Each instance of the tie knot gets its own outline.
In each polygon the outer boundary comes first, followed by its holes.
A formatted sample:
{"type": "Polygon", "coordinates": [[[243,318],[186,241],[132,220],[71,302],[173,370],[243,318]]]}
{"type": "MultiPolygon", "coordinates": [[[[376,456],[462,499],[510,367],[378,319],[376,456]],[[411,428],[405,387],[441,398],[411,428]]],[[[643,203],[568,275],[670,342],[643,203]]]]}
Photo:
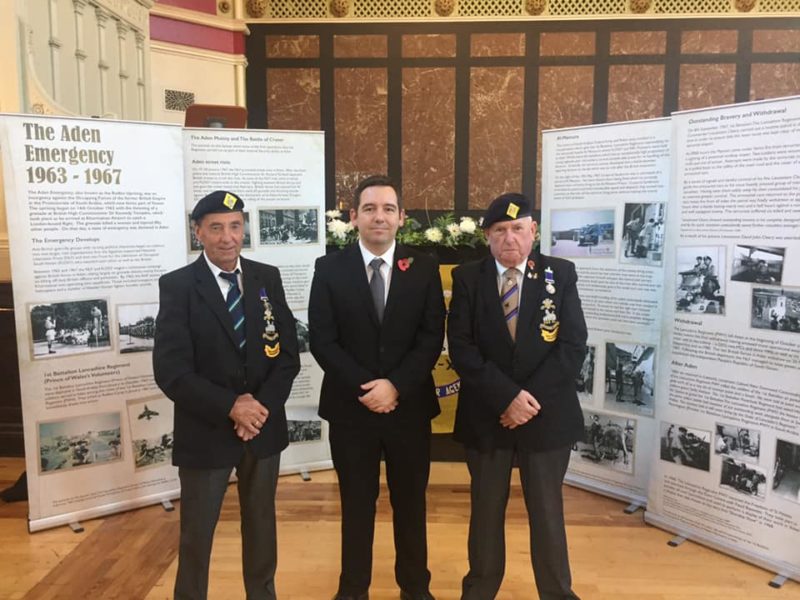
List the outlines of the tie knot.
{"type": "Polygon", "coordinates": [[[384,260],[382,258],[378,257],[370,261],[370,265],[375,272],[380,271],[381,266],[384,264],[384,260]]]}
{"type": "Polygon", "coordinates": [[[225,272],[219,272],[219,276],[226,280],[233,285],[236,285],[238,288],[238,277],[239,269],[231,273],[225,272]]]}
{"type": "Polygon", "coordinates": [[[508,268],[504,273],[504,277],[508,282],[516,284],[517,282],[517,276],[518,270],[515,268],[508,268]]]}

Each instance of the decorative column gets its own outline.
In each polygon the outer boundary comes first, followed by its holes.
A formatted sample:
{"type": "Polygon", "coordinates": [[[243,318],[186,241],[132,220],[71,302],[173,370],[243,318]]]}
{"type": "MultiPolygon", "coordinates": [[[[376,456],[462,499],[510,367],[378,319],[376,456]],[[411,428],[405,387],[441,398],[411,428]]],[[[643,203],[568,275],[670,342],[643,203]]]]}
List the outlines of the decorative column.
{"type": "Polygon", "coordinates": [[[145,64],[146,59],[144,45],[146,37],[141,31],[134,31],[135,38],[137,59],[137,75],[138,117],[141,120],[145,120],[148,118],[147,101],[147,88],[145,64]]]}
{"type": "Polygon", "coordinates": [[[52,94],[53,100],[58,101],[60,98],[60,82],[59,78],[60,70],[60,51],[62,43],[58,37],[58,0],[49,0],[48,5],[49,31],[49,39],[51,71],[52,94]]]}
{"type": "Polygon", "coordinates": [[[126,98],[127,85],[129,77],[127,70],[126,42],[127,34],[130,29],[128,25],[118,20],[116,23],[118,36],[119,60],[119,75],[120,97],[120,113],[119,118],[123,119],[127,117],[126,98]]]}
{"type": "Polygon", "coordinates": [[[97,24],[98,42],[98,62],[99,80],[100,102],[100,117],[104,116],[108,111],[108,75],[109,65],[107,61],[107,48],[106,37],[107,33],[106,26],[109,16],[107,12],[99,6],[95,8],[97,24]]]}
{"type": "Polygon", "coordinates": [[[77,71],[78,109],[79,114],[85,114],[87,109],[86,98],[86,80],[85,63],[88,56],[84,44],[84,10],[87,4],[87,0],[73,0],[75,23],[75,55],[77,71]]]}

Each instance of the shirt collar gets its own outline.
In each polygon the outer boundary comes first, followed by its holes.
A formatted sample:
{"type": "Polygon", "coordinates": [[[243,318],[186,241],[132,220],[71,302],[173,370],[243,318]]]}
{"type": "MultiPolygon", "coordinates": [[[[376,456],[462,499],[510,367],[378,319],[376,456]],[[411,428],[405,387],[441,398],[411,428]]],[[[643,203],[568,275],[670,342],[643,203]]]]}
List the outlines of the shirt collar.
{"type": "MultiPolygon", "coordinates": [[[[203,256],[215,279],[219,278],[219,274],[225,272],[212,262],[208,257],[204,249],[203,256]]],[[[240,257],[237,258],[236,266],[234,272],[237,268],[241,274],[242,271],[241,266],[240,257]]]]}
{"type": "Polygon", "coordinates": [[[375,258],[382,258],[387,265],[391,268],[396,247],[396,241],[393,241],[391,245],[387,251],[381,255],[375,255],[365,247],[359,238],[358,244],[361,252],[365,267],[369,266],[371,261],[375,258]]]}
{"type": "MultiPolygon", "coordinates": [[[[527,257],[520,263],[514,266],[519,272],[522,276],[525,273],[527,264],[527,257]]],[[[504,266],[495,259],[495,261],[498,277],[502,277],[508,268],[504,266]]]]}

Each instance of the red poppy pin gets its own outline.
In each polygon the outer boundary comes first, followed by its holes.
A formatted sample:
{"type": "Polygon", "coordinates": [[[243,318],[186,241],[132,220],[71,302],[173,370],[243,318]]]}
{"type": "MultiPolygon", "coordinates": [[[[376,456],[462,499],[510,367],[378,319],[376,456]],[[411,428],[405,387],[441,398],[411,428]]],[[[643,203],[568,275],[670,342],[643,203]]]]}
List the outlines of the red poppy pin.
{"type": "Polygon", "coordinates": [[[535,268],[535,264],[533,260],[528,260],[527,263],[528,268],[532,270],[535,268]]]}
{"type": "Polygon", "coordinates": [[[414,258],[412,256],[407,258],[402,258],[397,261],[397,265],[400,270],[404,272],[407,271],[413,262],[414,258]]]}

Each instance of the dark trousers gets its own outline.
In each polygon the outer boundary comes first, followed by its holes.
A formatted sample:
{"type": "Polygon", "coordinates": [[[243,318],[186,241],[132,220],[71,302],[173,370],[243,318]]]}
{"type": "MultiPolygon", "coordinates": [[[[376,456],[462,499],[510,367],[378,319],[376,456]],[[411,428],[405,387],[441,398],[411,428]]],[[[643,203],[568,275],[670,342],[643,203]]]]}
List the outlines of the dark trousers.
{"type": "MultiPolygon", "coordinates": [[[[275,497],[280,460],[279,454],[258,460],[248,449],[236,467],[241,517],[242,553],[243,575],[247,600],[276,599],[274,578],[277,562],[277,552],[275,510],[275,497]]],[[[214,533],[231,472],[231,468],[201,469],[179,467],[179,477],[181,485],[179,562],[174,595],[176,600],[204,600],[207,596],[209,564],[214,533]]]]}
{"type": "Polygon", "coordinates": [[[505,515],[508,498],[513,461],[516,453],[530,528],[530,551],[537,590],[541,600],[579,600],[572,590],[563,512],[562,485],[570,457],[570,447],[544,452],[516,451],[512,449],[498,449],[488,452],[467,449],[466,456],[471,478],[471,512],[468,543],[469,571],[462,581],[462,600],[490,600],[495,598],[503,579],[505,567],[505,515]]]}
{"type": "Polygon", "coordinates": [[[375,513],[379,489],[380,460],[383,455],[386,465],[386,474],[392,508],[395,551],[395,578],[401,589],[411,593],[428,591],[430,573],[427,568],[426,513],[425,496],[430,467],[430,422],[424,422],[390,428],[373,428],[330,423],[330,441],[333,463],[338,476],[342,514],[341,572],[339,586],[339,594],[357,595],[367,591],[371,581],[375,513]]]}

